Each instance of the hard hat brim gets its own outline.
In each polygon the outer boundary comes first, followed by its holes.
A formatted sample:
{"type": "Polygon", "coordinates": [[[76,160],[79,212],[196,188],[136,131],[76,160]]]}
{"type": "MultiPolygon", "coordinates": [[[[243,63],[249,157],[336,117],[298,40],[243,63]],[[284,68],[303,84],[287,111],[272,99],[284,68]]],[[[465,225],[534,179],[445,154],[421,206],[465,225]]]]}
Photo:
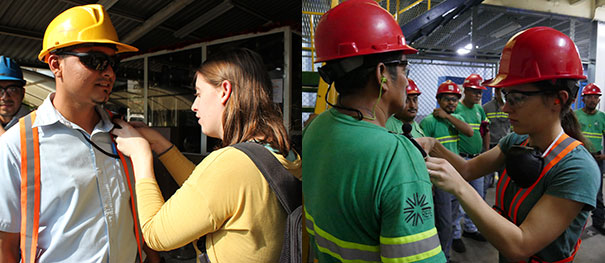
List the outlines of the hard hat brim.
{"type": "Polygon", "coordinates": [[[26,83],[26,81],[22,79],[9,76],[4,76],[0,75],[0,80],[3,81],[15,81],[19,82],[23,85],[27,84],[26,83]]]}
{"type": "Polygon", "coordinates": [[[515,79],[510,77],[506,74],[499,74],[493,79],[484,81],[482,84],[484,86],[488,86],[498,88],[511,86],[537,82],[545,80],[560,79],[585,79],[588,78],[584,75],[577,75],[565,74],[559,75],[543,76],[532,78],[519,78],[515,79]]]}

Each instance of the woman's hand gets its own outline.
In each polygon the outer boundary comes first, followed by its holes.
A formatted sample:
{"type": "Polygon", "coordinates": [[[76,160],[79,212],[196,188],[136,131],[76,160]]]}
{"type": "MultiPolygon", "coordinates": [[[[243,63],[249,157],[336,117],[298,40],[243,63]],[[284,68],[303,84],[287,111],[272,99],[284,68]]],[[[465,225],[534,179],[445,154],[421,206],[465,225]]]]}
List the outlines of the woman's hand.
{"type": "Polygon", "coordinates": [[[132,158],[142,155],[148,154],[151,155],[151,150],[149,142],[132,126],[126,122],[120,119],[114,119],[114,122],[122,128],[115,128],[110,132],[116,136],[116,141],[118,150],[124,154],[132,158]]]}
{"type": "Polygon", "coordinates": [[[414,138],[419,145],[424,149],[427,154],[430,154],[435,144],[438,143],[436,139],[431,137],[423,137],[419,138],[414,138]]]}
{"type": "Polygon", "coordinates": [[[439,188],[456,196],[458,196],[464,184],[469,184],[461,176],[451,164],[444,159],[432,157],[428,157],[426,160],[426,165],[429,173],[430,179],[433,184],[439,188]]]}
{"type": "Polygon", "coordinates": [[[136,131],[148,141],[152,150],[157,154],[163,153],[171,147],[172,143],[157,131],[147,126],[144,122],[134,121],[128,123],[136,129],[136,131]]]}

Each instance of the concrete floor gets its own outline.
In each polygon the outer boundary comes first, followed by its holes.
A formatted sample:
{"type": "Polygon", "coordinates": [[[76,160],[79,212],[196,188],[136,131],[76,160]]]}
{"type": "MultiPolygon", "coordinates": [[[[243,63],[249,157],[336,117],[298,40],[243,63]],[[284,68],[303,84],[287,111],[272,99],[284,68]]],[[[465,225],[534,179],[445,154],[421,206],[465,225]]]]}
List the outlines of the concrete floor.
{"type": "MultiPolygon", "coordinates": [[[[590,226],[593,224],[590,216],[582,237],[582,243],[574,261],[576,263],[601,263],[605,262],[605,236],[600,234],[590,226]]],[[[461,263],[471,263],[498,262],[498,252],[489,242],[479,242],[468,238],[462,237],[467,249],[465,253],[458,253],[452,250],[450,253],[451,260],[461,263]]],[[[490,205],[494,204],[495,188],[491,187],[487,193],[487,200],[490,205]]]]}

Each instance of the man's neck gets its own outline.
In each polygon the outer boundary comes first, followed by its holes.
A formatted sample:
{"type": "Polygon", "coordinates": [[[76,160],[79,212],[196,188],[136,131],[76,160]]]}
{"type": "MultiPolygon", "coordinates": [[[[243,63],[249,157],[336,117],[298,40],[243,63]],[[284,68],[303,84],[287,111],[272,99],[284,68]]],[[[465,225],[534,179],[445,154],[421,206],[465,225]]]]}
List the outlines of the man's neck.
{"type": "Polygon", "coordinates": [[[462,104],[468,108],[473,108],[473,107],[475,103],[472,101],[463,100],[462,103],[462,104]]]}
{"type": "Polygon", "coordinates": [[[3,126],[4,125],[8,124],[13,117],[14,116],[8,116],[0,115],[0,122],[3,126]]]}
{"type": "Polygon", "coordinates": [[[62,96],[59,96],[55,94],[54,99],[51,101],[58,112],[69,121],[76,124],[86,131],[87,133],[91,134],[95,126],[101,118],[97,113],[93,104],[83,104],[75,103],[62,96]]]}
{"type": "Polygon", "coordinates": [[[595,108],[591,110],[586,107],[582,108],[582,109],[586,114],[593,115],[597,112],[596,108],[595,108]]]}

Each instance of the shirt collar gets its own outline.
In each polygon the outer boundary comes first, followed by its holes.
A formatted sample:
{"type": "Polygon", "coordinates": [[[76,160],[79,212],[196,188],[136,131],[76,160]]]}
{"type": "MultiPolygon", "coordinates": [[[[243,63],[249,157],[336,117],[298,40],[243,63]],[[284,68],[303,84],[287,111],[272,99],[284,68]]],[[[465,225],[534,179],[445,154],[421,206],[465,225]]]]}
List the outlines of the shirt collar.
{"type": "MultiPolygon", "coordinates": [[[[36,119],[34,122],[33,127],[38,127],[50,125],[59,122],[69,128],[74,129],[78,129],[83,130],[80,126],[68,120],[56,109],[52,103],[53,98],[54,100],[55,93],[53,92],[47,96],[47,97],[43,102],[38,108],[36,112],[36,119]]],[[[93,133],[94,134],[97,132],[109,132],[114,126],[109,117],[107,112],[100,106],[95,106],[96,111],[100,114],[101,119],[95,126],[93,133]]]]}

